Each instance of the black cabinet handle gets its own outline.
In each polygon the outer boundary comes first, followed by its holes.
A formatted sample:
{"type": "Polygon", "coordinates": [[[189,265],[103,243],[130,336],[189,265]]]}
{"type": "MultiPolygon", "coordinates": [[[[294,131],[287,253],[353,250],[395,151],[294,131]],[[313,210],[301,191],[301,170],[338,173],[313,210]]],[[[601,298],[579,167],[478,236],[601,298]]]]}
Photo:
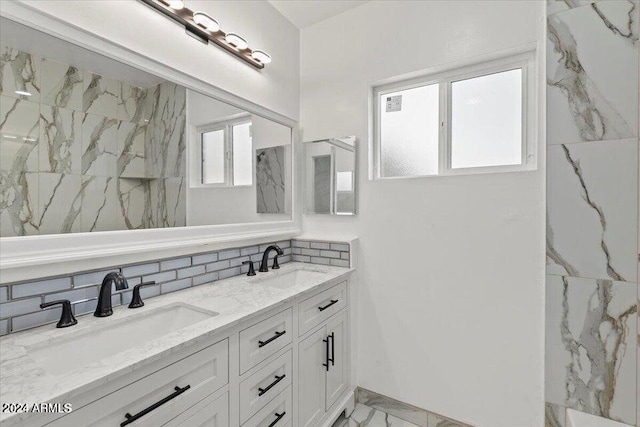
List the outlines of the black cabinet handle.
{"type": "Polygon", "coordinates": [[[335,304],[338,303],[339,300],[331,300],[331,302],[325,306],[321,307],[318,307],[319,312],[320,311],[323,311],[335,304]]]}
{"type": "Polygon", "coordinates": [[[331,359],[330,360],[329,353],[329,337],[328,335],[326,339],[323,339],[323,341],[326,345],[325,346],[325,351],[326,363],[322,363],[324,364],[322,365],[326,367],[326,371],[329,371],[329,363],[331,359]]]}
{"type": "Polygon", "coordinates": [[[331,339],[331,357],[329,360],[331,361],[331,365],[334,366],[335,364],[335,333],[333,332],[327,337],[331,339]]]}
{"type": "Polygon", "coordinates": [[[174,388],[175,392],[155,403],[145,409],[134,415],[127,413],[125,415],[126,420],[121,423],[119,427],[123,427],[137,420],[161,406],[166,403],[175,398],[189,389],[190,389],[190,385],[186,385],[185,387],[181,388],[177,386],[174,388]]]}
{"type": "Polygon", "coordinates": [[[267,340],[265,341],[259,341],[259,348],[260,348],[266,345],[280,337],[285,334],[286,334],[286,330],[285,330],[281,332],[275,332],[275,335],[267,340]]]}
{"type": "Polygon", "coordinates": [[[276,417],[276,419],[271,423],[270,423],[268,427],[272,427],[280,421],[286,414],[286,413],[284,410],[281,414],[275,413],[276,417]]]}
{"type": "Polygon", "coordinates": [[[263,395],[285,378],[286,374],[284,374],[280,376],[275,375],[276,380],[263,389],[261,388],[258,389],[259,393],[258,394],[259,397],[263,395]]]}

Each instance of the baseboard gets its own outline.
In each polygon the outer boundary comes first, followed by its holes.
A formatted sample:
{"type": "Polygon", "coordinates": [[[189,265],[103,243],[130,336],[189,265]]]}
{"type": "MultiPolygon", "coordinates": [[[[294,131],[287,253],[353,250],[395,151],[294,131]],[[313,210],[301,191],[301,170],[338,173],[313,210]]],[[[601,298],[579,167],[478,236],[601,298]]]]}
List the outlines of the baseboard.
{"type": "Polygon", "coordinates": [[[354,387],[344,393],[342,397],[337,401],[332,410],[325,415],[323,420],[318,423],[318,427],[331,427],[335,421],[339,418],[343,411],[347,417],[352,413],[355,407],[356,401],[356,391],[354,387]]]}

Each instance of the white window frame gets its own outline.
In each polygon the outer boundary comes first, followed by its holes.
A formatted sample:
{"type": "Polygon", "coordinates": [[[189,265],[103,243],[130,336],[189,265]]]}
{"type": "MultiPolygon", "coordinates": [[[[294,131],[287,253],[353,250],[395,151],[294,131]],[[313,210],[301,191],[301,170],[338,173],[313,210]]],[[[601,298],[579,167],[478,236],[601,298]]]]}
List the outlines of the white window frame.
{"type": "Polygon", "coordinates": [[[486,173],[513,172],[536,170],[537,164],[536,120],[537,116],[535,75],[536,71],[535,50],[513,55],[418,77],[372,87],[373,109],[373,179],[394,179],[419,178],[486,173]],[[451,118],[452,114],[451,89],[452,82],[489,75],[516,69],[522,69],[522,156],[520,164],[461,168],[451,168],[451,118]],[[439,107],[438,172],[434,174],[386,177],[381,175],[381,146],[380,133],[381,121],[380,98],[387,94],[439,83],[439,107]]]}
{"type": "MultiPolygon", "coordinates": [[[[234,183],[233,148],[233,127],[241,124],[252,123],[251,115],[241,114],[196,127],[197,149],[198,178],[197,187],[253,187],[255,184],[255,174],[252,173],[251,184],[247,185],[237,185],[234,183]],[[204,183],[204,171],[203,164],[204,160],[203,151],[203,134],[223,130],[224,132],[224,182],[220,183],[204,183]]],[[[251,170],[254,170],[255,164],[255,155],[251,155],[251,170]]],[[[255,148],[251,128],[251,151],[254,152],[255,148]]]]}

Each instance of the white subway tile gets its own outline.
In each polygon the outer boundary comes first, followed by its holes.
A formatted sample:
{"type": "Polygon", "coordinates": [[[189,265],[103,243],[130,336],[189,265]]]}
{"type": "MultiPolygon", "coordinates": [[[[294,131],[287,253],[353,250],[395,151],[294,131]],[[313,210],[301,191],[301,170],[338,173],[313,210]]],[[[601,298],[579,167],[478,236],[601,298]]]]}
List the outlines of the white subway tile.
{"type": "Polygon", "coordinates": [[[350,249],[349,245],[348,244],[338,243],[331,243],[330,246],[331,250],[344,251],[349,251],[350,249]]]}
{"type": "Polygon", "coordinates": [[[322,257],[330,258],[334,258],[339,259],[340,257],[340,252],[336,251],[327,250],[323,250],[319,252],[322,257]]]}
{"type": "Polygon", "coordinates": [[[108,270],[104,270],[95,272],[85,273],[73,276],[73,284],[75,288],[90,285],[97,285],[101,284],[103,280],[106,275],[112,272],[119,272],[119,269],[112,269],[108,270]]]}
{"type": "Polygon", "coordinates": [[[293,255],[292,257],[294,262],[303,262],[307,263],[311,262],[310,258],[309,256],[299,255],[293,255]]]}
{"type": "Polygon", "coordinates": [[[210,254],[205,254],[193,256],[192,259],[192,265],[207,264],[218,260],[217,253],[208,253],[210,254]]]}
{"type": "Polygon", "coordinates": [[[64,278],[59,278],[27,283],[20,284],[12,286],[12,299],[22,298],[28,296],[40,295],[48,293],[72,288],[71,287],[71,277],[62,277],[64,278]]]}
{"type": "Polygon", "coordinates": [[[221,280],[230,277],[236,276],[240,274],[240,268],[238,267],[234,267],[236,268],[232,268],[225,270],[223,270],[218,273],[219,275],[219,279],[221,280]]]}
{"type": "Polygon", "coordinates": [[[238,249],[231,249],[233,250],[229,250],[223,251],[218,253],[218,259],[220,260],[224,260],[233,258],[241,256],[240,255],[240,250],[238,249]]]}
{"type": "Polygon", "coordinates": [[[171,282],[165,283],[161,285],[161,293],[163,294],[187,288],[191,286],[191,278],[183,279],[171,282]]]}
{"type": "Polygon", "coordinates": [[[245,256],[259,253],[259,249],[258,246],[251,246],[253,247],[241,248],[240,253],[241,256],[245,256]]]}
{"type": "Polygon", "coordinates": [[[54,293],[48,294],[44,296],[44,301],[47,302],[58,300],[68,300],[71,302],[92,298],[97,298],[98,294],[98,286],[92,286],[90,287],[85,287],[64,292],[54,293]]]}
{"type": "Polygon", "coordinates": [[[9,330],[8,319],[4,319],[6,320],[0,320],[0,337],[9,333],[9,330]]]}
{"type": "Polygon", "coordinates": [[[212,282],[216,280],[218,280],[218,273],[216,272],[211,272],[213,273],[208,273],[203,275],[197,276],[192,277],[193,286],[195,286],[203,284],[212,282]]]}
{"type": "Polygon", "coordinates": [[[182,269],[181,269],[177,271],[177,279],[181,279],[198,275],[203,274],[205,273],[206,269],[205,265],[199,265],[191,267],[182,269]]]}
{"type": "Polygon", "coordinates": [[[306,241],[294,240],[292,241],[293,247],[302,248],[310,249],[310,242],[306,241]]]}
{"type": "Polygon", "coordinates": [[[347,268],[350,266],[348,261],[337,259],[331,259],[330,262],[332,266],[347,267],[347,268]]]}
{"type": "Polygon", "coordinates": [[[164,272],[153,274],[154,275],[145,276],[142,278],[143,282],[155,281],[155,282],[159,284],[160,283],[165,282],[176,279],[176,272],[174,271],[166,271],[168,272],[164,272]]]}
{"type": "Polygon", "coordinates": [[[330,260],[325,258],[317,257],[311,257],[311,263],[313,264],[328,265],[330,264],[330,260]]]}
{"type": "Polygon", "coordinates": [[[230,261],[228,260],[223,260],[225,261],[220,261],[209,264],[207,264],[206,269],[207,272],[218,271],[225,269],[230,267],[230,261]]]}
{"type": "Polygon", "coordinates": [[[59,322],[62,308],[58,306],[53,308],[39,311],[39,312],[29,314],[21,316],[14,317],[11,319],[12,327],[12,332],[15,332],[34,327],[49,323],[59,322]]]}
{"type": "Polygon", "coordinates": [[[8,287],[0,287],[0,303],[2,302],[6,302],[8,299],[8,287]]]}
{"type": "Polygon", "coordinates": [[[313,249],[323,249],[327,250],[330,249],[330,244],[325,242],[311,242],[310,244],[310,248],[313,249]]]}
{"type": "Polygon", "coordinates": [[[182,258],[163,261],[160,263],[160,267],[161,271],[186,267],[191,265],[191,260],[190,256],[185,258],[182,258]]]}
{"type": "Polygon", "coordinates": [[[159,271],[159,263],[155,262],[157,263],[152,263],[133,266],[122,268],[122,272],[125,277],[134,276],[140,276],[149,274],[154,273],[159,271]]]}
{"type": "Polygon", "coordinates": [[[39,306],[41,301],[40,297],[18,300],[0,304],[0,318],[6,318],[20,315],[32,312],[35,312],[40,310],[39,306]]]}

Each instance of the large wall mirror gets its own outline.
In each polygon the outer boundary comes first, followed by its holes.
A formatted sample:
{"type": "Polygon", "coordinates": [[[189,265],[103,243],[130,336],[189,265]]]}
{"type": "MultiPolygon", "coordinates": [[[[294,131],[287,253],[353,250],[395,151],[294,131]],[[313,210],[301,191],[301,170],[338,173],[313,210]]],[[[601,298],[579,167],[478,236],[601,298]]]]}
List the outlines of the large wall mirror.
{"type": "Polygon", "coordinates": [[[167,80],[4,18],[0,20],[0,237],[227,224],[285,221],[292,220],[292,131],[289,127],[167,80]]]}
{"type": "Polygon", "coordinates": [[[306,197],[305,208],[305,213],[343,215],[356,215],[356,136],[338,138],[331,138],[307,142],[305,144],[305,162],[306,182],[305,193],[306,197]]]}

